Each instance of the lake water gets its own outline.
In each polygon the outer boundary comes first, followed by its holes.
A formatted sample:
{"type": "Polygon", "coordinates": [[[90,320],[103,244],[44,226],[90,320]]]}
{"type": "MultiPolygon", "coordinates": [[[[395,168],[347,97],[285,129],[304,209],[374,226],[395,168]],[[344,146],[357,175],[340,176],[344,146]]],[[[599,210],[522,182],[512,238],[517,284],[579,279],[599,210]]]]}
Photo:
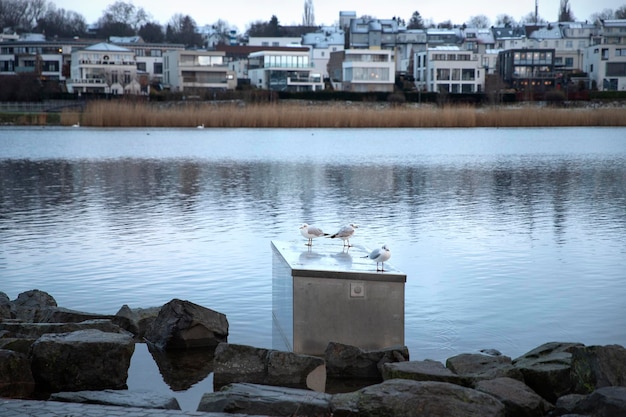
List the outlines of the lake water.
{"type": "MultiPolygon", "coordinates": [[[[230,325],[229,342],[272,348],[272,240],[302,241],[298,228],[305,221],[332,233],[348,222],[361,225],[351,242],[371,249],[387,243],[393,253],[389,264],[406,274],[405,342],[413,360],[432,359],[443,361],[450,356],[492,348],[514,358],[547,341],[626,345],[626,128],[508,129],[166,129],[6,128],[0,128],[0,289],[13,299],[21,292],[36,288],[50,293],[61,307],[114,315],[124,303],[132,308],[159,306],[175,298],[185,299],[226,314],[230,325]]],[[[168,389],[145,346],[139,345],[131,366],[129,388],[168,389]]],[[[211,390],[210,377],[177,394],[184,408],[194,409],[202,393],[211,390]]],[[[317,239],[313,245],[335,246],[339,253],[341,242],[317,239]]]]}

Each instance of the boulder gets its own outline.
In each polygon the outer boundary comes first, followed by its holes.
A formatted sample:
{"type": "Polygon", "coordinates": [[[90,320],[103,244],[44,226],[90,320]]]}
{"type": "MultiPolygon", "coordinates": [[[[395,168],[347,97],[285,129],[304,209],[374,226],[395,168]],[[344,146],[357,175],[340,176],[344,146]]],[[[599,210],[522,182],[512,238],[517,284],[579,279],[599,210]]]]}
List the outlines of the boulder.
{"type": "Polygon", "coordinates": [[[19,398],[27,398],[35,391],[35,381],[31,372],[29,359],[26,355],[16,352],[10,350],[0,349],[0,397],[19,398]]]}
{"type": "Polygon", "coordinates": [[[589,415],[595,417],[621,417],[626,416],[626,387],[605,387],[599,388],[577,404],[574,411],[577,413],[589,415]]]}
{"type": "Polygon", "coordinates": [[[382,368],[384,364],[389,363],[403,362],[409,360],[409,354],[407,346],[399,346],[376,350],[364,350],[358,347],[334,342],[330,342],[327,346],[324,357],[325,357],[327,373],[330,378],[347,379],[352,379],[356,378],[365,379],[370,379],[378,381],[382,381],[382,368]]]}
{"type": "Polygon", "coordinates": [[[181,410],[180,405],[175,397],[165,397],[160,393],[145,391],[138,391],[116,390],[106,389],[108,390],[96,391],[62,392],[51,394],[49,400],[54,401],[91,404],[110,405],[125,407],[145,408],[154,409],[181,410]]]}
{"type": "MultiPolygon", "coordinates": [[[[148,350],[157,365],[164,382],[174,391],[184,391],[189,389],[197,383],[207,378],[213,370],[214,356],[214,349],[206,348],[183,349],[169,350],[166,351],[157,349],[149,344],[146,344],[148,350]]],[[[137,343],[136,347],[141,345],[137,343]]]]}
{"type": "Polygon", "coordinates": [[[35,289],[24,292],[18,295],[17,299],[12,302],[16,318],[25,322],[39,322],[41,318],[41,312],[49,307],[57,307],[56,300],[46,292],[35,289]]]}
{"type": "Polygon", "coordinates": [[[479,381],[503,377],[513,378],[523,382],[524,378],[522,373],[519,369],[513,366],[511,358],[507,356],[501,355],[497,356],[480,354],[471,354],[461,354],[447,359],[446,363],[446,367],[456,374],[474,382],[475,383],[479,381]]]}
{"type": "Polygon", "coordinates": [[[243,382],[263,385],[278,386],[307,389],[324,392],[326,380],[326,371],[323,359],[313,356],[227,343],[222,343],[215,349],[214,368],[214,389],[218,390],[222,387],[232,383],[243,382]]]}
{"type": "Polygon", "coordinates": [[[501,377],[489,380],[482,380],[476,383],[476,389],[491,395],[501,401],[505,407],[505,413],[507,417],[542,417],[555,407],[540,396],[522,382],[516,379],[505,377],[501,377]]]}
{"type": "Polygon", "coordinates": [[[331,395],[324,393],[294,388],[270,386],[246,383],[236,383],[225,386],[219,392],[207,393],[202,396],[197,411],[204,412],[238,413],[249,415],[315,417],[330,415],[330,407],[331,395]]]}
{"type": "Polygon", "coordinates": [[[521,371],[524,377],[524,382],[532,389],[549,402],[554,403],[558,397],[572,392],[572,383],[570,377],[572,353],[574,348],[585,346],[579,343],[550,342],[542,345],[526,353],[513,361],[513,365],[521,371]]]}
{"type": "Polygon", "coordinates": [[[131,332],[139,339],[144,339],[147,330],[152,324],[157,317],[161,308],[162,307],[140,308],[131,309],[128,305],[123,305],[115,316],[123,318],[127,320],[129,324],[129,328],[127,330],[131,332]]]}
{"type": "Polygon", "coordinates": [[[12,304],[9,298],[4,292],[0,292],[0,321],[3,319],[11,319],[15,318],[13,313],[12,310],[12,304]]]}
{"type": "Polygon", "coordinates": [[[90,320],[78,323],[27,323],[5,322],[0,322],[0,331],[6,331],[5,337],[21,339],[36,339],[45,334],[52,333],[67,333],[80,330],[95,329],[105,332],[118,333],[127,333],[117,325],[106,319],[100,320],[90,320]]]}
{"type": "Polygon", "coordinates": [[[422,361],[414,361],[390,363],[383,364],[383,376],[384,380],[397,379],[406,379],[418,381],[430,381],[445,382],[465,386],[470,386],[472,382],[456,374],[444,366],[441,362],[432,360],[426,360],[422,361]]]}
{"type": "Polygon", "coordinates": [[[626,349],[618,345],[609,345],[605,346],[580,346],[572,349],[571,373],[574,386],[574,392],[582,394],[587,394],[592,392],[598,388],[610,386],[626,386],[626,349]]]}
{"type": "Polygon", "coordinates": [[[219,343],[227,342],[228,330],[228,322],[225,315],[223,314],[187,301],[175,299],[161,307],[158,315],[146,333],[146,339],[162,350],[204,347],[216,347],[219,343]]]}
{"type": "Polygon", "coordinates": [[[67,333],[42,335],[31,347],[31,368],[36,382],[43,390],[51,392],[111,389],[125,389],[131,359],[135,346],[132,337],[127,334],[103,332],[91,329],[67,333]]]}
{"type": "Polygon", "coordinates": [[[38,312],[37,322],[46,323],[75,323],[94,320],[108,320],[126,330],[130,329],[130,321],[126,317],[111,315],[107,315],[85,312],[59,307],[44,307],[38,312]]]}
{"type": "Polygon", "coordinates": [[[588,396],[581,394],[568,394],[558,398],[555,404],[555,407],[551,415],[558,416],[572,414],[580,402],[584,400],[588,396]]]}
{"type": "Polygon", "coordinates": [[[362,417],[387,416],[477,417],[505,417],[505,407],[501,402],[492,396],[476,390],[450,383],[429,381],[415,381],[399,379],[393,379],[367,387],[353,393],[335,394],[331,402],[332,415],[336,417],[344,417],[357,415],[362,417]]]}

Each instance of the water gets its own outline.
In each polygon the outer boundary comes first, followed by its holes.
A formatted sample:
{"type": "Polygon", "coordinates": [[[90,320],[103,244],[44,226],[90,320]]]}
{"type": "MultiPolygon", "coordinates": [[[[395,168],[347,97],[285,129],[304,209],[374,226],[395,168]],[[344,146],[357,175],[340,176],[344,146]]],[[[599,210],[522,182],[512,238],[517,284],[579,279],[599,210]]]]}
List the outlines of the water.
{"type": "MultiPolygon", "coordinates": [[[[0,289],[13,299],[23,291],[38,288],[51,294],[61,307],[113,315],[124,303],[133,308],[159,306],[175,298],[185,299],[227,314],[230,325],[229,342],[272,348],[271,240],[302,240],[298,228],[303,221],[333,232],[351,221],[360,225],[353,242],[371,248],[388,243],[393,267],[407,274],[405,341],[413,360],[445,358],[492,347],[513,358],[547,341],[568,341],[589,344],[626,344],[626,128],[508,129],[131,129],[0,128],[0,289]]],[[[129,388],[169,389],[161,380],[146,348],[140,345],[131,365],[129,388]]],[[[176,395],[196,407],[201,394],[210,390],[211,377],[176,395]]],[[[317,239],[314,245],[336,245],[341,252],[341,243],[317,239]]]]}

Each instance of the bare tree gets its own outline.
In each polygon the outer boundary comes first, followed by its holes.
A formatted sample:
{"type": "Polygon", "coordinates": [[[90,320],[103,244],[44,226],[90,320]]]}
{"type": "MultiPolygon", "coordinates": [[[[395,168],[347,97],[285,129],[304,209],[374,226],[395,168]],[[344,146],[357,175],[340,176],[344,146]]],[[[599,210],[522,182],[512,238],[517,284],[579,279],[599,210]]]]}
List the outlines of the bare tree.
{"type": "Polygon", "coordinates": [[[467,27],[482,28],[486,28],[490,27],[490,21],[488,17],[484,15],[475,15],[477,16],[472,16],[466,23],[467,27]]]}
{"type": "Polygon", "coordinates": [[[573,22],[575,19],[573,14],[571,10],[571,7],[569,3],[569,0],[560,0],[560,4],[558,17],[558,21],[561,22],[573,22]]]}
{"type": "Polygon", "coordinates": [[[0,0],[0,28],[11,28],[16,31],[32,31],[35,27],[38,19],[44,15],[47,9],[47,5],[46,0],[0,0]]]}
{"type": "Polygon", "coordinates": [[[305,0],[304,5],[304,10],[302,24],[304,26],[315,26],[315,19],[313,1],[311,0],[305,0]]]}
{"type": "Polygon", "coordinates": [[[597,24],[601,22],[600,21],[609,19],[613,19],[615,18],[615,14],[613,10],[609,8],[606,8],[599,12],[592,14],[591,18],[592,22],[597,24]]]}
{"type": "Polygon", "coordinates": [[[626,4],[621,6],[615,10],[615,18],[618,19],[626,19],[626,4]]]}
{"type": "Polygon", "coordinates": [[[495,25],[499,27],[512,27],[517,25],[517,23],[513,17],[507,14],[501,14],[497,16],[495,25]]]}
{"type": "Polygon", "coordinates": [[[132,33],[137,33],[137,32],[141,26],[148,22],[148,15],[143,8],[138,8],[133,4],[118,0],[107,7],[99,21],[100,26],[125,27],[131,28],[132,33]]]}
{"type": "Polygon", "coordinates": [[[521,18],[519,22],[521,24],[528,24],[526,25],[535,24],[542,24],[547,23],[547,21],[539,15],[534,12],[529,12],[529,13],[521,18]]]}

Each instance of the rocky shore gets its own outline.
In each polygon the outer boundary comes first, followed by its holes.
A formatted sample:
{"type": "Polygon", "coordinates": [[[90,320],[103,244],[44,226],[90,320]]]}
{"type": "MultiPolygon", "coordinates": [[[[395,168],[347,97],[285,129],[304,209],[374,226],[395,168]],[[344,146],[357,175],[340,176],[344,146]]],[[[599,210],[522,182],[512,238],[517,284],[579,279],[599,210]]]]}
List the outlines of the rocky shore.
{"type": "Polygon", "coordinates": [[[508,417],[555,416],[626,417],[626,349],[620,345],[590,346],[572,342],[548,342],[514,359],[492,350],[458,355],[447,359],[445,363],[429,360],[411,360],[405,345],[370,351],[330,341],[323,357],[312,356],[228,343],[228,321],[225,315],[187,301],[175,299],[160,307],[134,310],[124,305],[116,315],[100,315],[60,308],[52,296],[41,290],[23,292],[14,301],[0,291],[0,398],[34,399],[171,410],[180,409],[176,399],[149,392],[130,393],[126,386],[129,365],[136,343],[146,343],[164,378],[178,381],[182,388],[213,372],[214,391],[203,394],[197,410],[205,413],[278,416],[481,416],[508,417]],[[192,371],[181,378],[179,374],[183,368],[192,371]]]}

